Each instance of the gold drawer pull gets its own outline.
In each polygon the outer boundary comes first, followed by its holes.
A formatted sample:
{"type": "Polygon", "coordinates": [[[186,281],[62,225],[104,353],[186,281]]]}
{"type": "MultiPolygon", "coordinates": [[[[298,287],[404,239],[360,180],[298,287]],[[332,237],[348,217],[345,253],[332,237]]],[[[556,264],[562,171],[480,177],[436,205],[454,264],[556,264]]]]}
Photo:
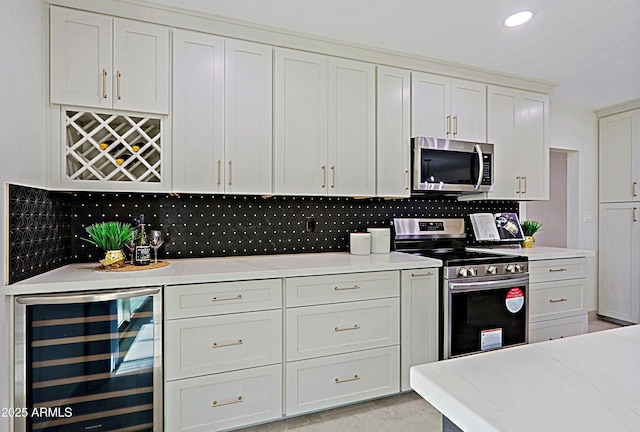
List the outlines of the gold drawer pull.
{"type": "Polygon", "coordinates": [[[411,273],[411,277],[423,277],[432,276],[435,274],[432,272],[428,272],[423,274],[417,273],[411,273]]]}
{"type": "Polygon", "coordinates": [[[559,299],[549,299],[549,302],[552,303],[556,303],[568,301],[567,300],[566,298],[561,298],[559,299]]]}
{"type": "Polygon", "coordinates": [[[549,272],[560,272],[567,271],[567,269],[565,268],[560,268],[558,269],[549,269],[549,272]]]}
{"type": "Polygon", "coordinates": [[[212,344],[212,348],[216,348],[232,346],[241,345],[244,343],[242,339],[238,339],[237,341],[225,342],[221,343],[215,342],[212,344]]]}
{"type": "Polygon", "coordinates": [[[228,401],[220,402],[214,400],[212,403],[213,408],[237,403],[245,402],[242,396],[238,396],[238,398],[237,399],[228,401]]]}
{"type": "Polygon", "coordinates": [[[243,298],[242,294],[238,294],[237,296],[233,297],[224,297],[220,298],[216,297],[212,297],[211,301],[213,302],[226,301],[235,300],[239,300],[243,299],[243,298]]]}
{"type": "Polygon", "coordinates": [[[359,380],[360,378],[358,374],[355,374],[353,378],[349,378],[345,379],[335,378],[335,383],[337,384],[346,382],[359,380]]]}
{"type": "Polygon", "coordinates": [[[351,327],[344,328],[336,327],[335,326],[334,331],[339,332],[344,331],[355,330],[360,329],[360,326],[357,324],[355,324],[351,327]]]}
{"type": "Polygon", "coordinates": [[[360,286],[356,284],[355,285],[348,287],[341,287],[335,286],[334,289],[335,291],[348,290],[360,289],[360,286]]]}

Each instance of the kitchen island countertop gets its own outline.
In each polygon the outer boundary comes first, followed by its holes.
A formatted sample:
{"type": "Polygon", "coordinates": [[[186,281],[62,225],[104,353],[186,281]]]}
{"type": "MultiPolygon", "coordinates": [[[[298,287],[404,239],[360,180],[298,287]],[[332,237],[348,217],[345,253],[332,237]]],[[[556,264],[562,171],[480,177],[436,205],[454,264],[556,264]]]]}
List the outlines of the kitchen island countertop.
{"type": "Polygon", "coordinates": [[[640,430],[640,325],[626,327],[484,353],[433,363],[416,366],[411,369],[411,386],[425,399],[462,430],[471,432],[541,432],[570,431],[593,432],[607,431],[628,432],[640,430]]]}
{"type": "Polygon", "coordinates": [[[5,295],[13,295],[126,288],[149,286],[215,282],[240,280],[274,278],[360,272],[410,269],[439,267],[443,264],[440,260],[393,252],[386,254],[352,255],[347,252],[326,252],[320,253],[285,254],[210,258],[190,258],[167,260],[169,265],[161,268],[127,272],[104,272],[95,270],[99,263],[71,264],[5,287],[5,295]]]}
{"type": "Polygon", "coordinates": [[[492,247],[469,247],[468,250],[493,253],[507,255],[527,256],[529,261],[557,259],[570,258],[589,257],[595,256],[595,251],[572,249],[543,246],[535,246],[531,248],[522,248],[519,246],[498,246],[500,245],[492,247]]]}

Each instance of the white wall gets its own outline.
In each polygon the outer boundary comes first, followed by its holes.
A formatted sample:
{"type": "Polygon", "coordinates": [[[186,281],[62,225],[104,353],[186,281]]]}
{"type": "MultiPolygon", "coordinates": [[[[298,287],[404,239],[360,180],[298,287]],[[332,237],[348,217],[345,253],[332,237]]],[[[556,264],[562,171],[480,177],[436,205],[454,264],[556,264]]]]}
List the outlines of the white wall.
{"type": "MultiPolygon", "coordinates": [[[[6,281],[6,229],[7,224],[6,191],[5,182],[42,186],[45,179],[46,136],[45,129],[45,8],[42,0],[0,0],[0,95],[0,200],[2,207],[0,214],[0,261],[0,276],[2,281],[6,281]]],[[[9,324],[4,293],[0,294],[0,408],[9,407],[9,324]]],[[[9,430],[8,419],[0,417],[0,432],[9,430]]]]}
{"type": "Polygon", "coordinates": [[[586,309],[590,311],[597,310],[597,258],[598,236],[598,147],[597,120],[593,111],[569,106],[552,103],[550,109],[550,120],[549,143],[551,148],[577,151],[577,153],[570,153],[568,157],[569,173],[573,168],[579,172],[577,178],[572,179],[570,174],[567,180],[569,184],[568,189],[578,191],[577,196],[571,196],[567,197],[570,206],[578,208],[566,209],[574,215],[568,223],[567,228],[569,232],[567,243],[568,248],[596,251],[596,256],[588,258],[588,275],[590,280],[586,295],[586,309]],[[591,214],[591,223],[585,222],[585,214],[591,214]],[[577,181],[577,185],[570,183],[577,181]]]}

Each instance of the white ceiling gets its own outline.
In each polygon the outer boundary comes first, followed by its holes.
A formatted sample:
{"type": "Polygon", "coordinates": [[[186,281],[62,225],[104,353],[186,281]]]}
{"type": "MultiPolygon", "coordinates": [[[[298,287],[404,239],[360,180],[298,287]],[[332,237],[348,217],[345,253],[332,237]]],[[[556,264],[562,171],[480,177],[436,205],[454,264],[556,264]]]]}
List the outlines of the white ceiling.
{"type": "Polygon", "coordinates": [[[591,109],[600,108],[640,97],[640,0],[352,0],[149,0],[153,2],[320,36],[393,50],[466,65],[558,83],[551,96],[552,101],[591,109]],[[533,20],[519,28],[506,28],[502,23],[508,14],[528,8],[534,12],[533,20]]]}

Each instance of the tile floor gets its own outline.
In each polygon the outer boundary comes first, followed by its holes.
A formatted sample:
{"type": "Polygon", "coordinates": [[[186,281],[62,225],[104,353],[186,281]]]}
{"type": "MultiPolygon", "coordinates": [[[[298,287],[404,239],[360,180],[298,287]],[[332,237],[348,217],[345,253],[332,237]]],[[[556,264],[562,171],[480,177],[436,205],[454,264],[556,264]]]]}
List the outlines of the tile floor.
{"type": "MultiPolygon", "coordinates": [[[[310,414],[244,429],[240,432],[281,432],[285,431],[308,432],[394,432],[398,431],[407,432],[440,432],[442,428],[441,414],[414,392],[403,394],[310,414]]],[[[588,332],[594,332],[619,327],[616,323],[595,319],[588,322],[588,332]]]]}

